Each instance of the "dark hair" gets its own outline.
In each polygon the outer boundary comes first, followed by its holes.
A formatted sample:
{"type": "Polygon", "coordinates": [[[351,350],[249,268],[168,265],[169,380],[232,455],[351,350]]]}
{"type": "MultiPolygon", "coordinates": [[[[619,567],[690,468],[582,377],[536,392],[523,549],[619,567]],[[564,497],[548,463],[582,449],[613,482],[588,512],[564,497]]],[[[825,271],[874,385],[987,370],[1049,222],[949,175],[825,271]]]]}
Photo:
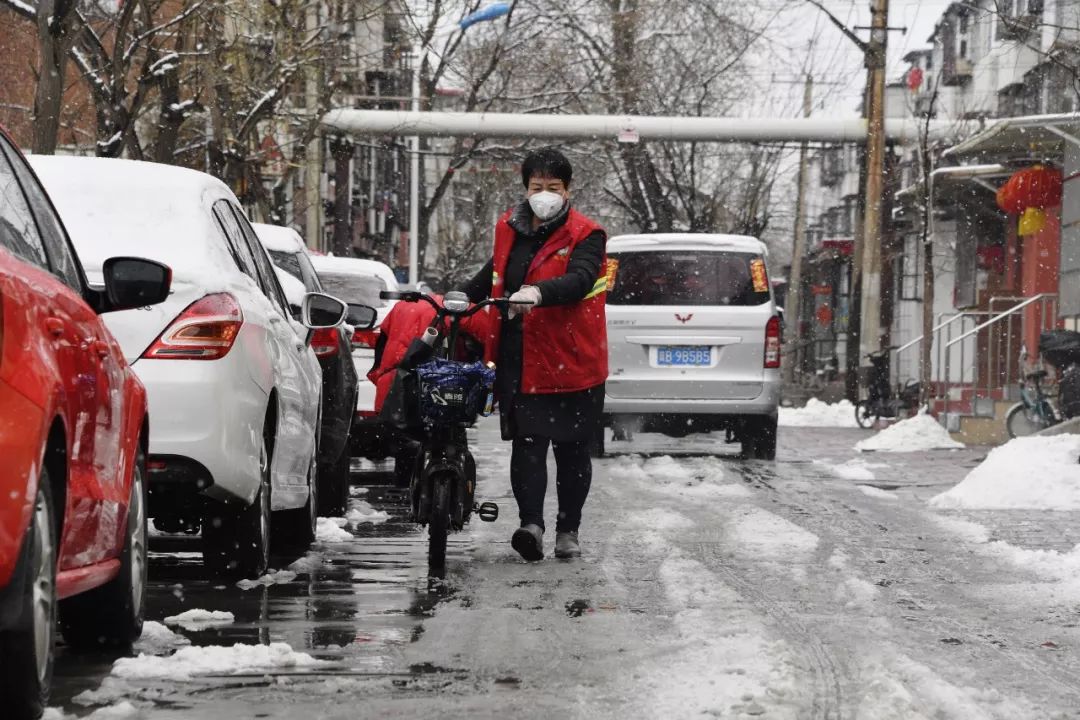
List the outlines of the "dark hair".
{"type": "Polygon", "coordinates": [[[522,165],[522,181],[524,186],[528,187],[529,181],[535,177],[560,179],[568,188],[572,179],[573,169],[568,159],[560,152],[553,148],[544,148],[530,153],[525,159],[522,165]]]}

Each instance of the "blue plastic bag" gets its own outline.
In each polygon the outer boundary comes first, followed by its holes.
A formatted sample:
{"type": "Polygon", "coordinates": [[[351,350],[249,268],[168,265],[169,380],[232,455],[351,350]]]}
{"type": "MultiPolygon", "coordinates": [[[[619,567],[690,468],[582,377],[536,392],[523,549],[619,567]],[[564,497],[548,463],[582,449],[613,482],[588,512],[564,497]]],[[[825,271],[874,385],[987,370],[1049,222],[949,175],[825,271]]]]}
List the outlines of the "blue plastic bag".
{"type": "Polygon", "coordinates": [[[416,372],[419,383],[419,414],[423,423],[431,425],[452,424],[473,424],[478,416],[487,410],[493,390],[496,372],[479,362],[469,363],[438,359],[417,367],[416,372]]]}

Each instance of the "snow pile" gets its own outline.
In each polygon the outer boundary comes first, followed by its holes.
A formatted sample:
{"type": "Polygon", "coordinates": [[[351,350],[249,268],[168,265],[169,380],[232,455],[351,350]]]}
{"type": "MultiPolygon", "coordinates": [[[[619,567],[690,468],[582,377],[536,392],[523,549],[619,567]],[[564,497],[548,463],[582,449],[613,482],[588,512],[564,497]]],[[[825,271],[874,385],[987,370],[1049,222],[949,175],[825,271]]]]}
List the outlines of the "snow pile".
{"type": "Polygon", "coordinates": [[[294,651],[288,644],[279,642],[268,645],[250,645],[238,644],[231,646],[186,647],[167,657],[141,655],[135,658],[120,658],[113,664],[112,675],[126,679],[154,679],[187,680],[197,676],[234,674],[254,670],[276,670],[315,666],[323,663],[305,653],[294,651]]]}
{"type": "Polygon", "coordinates": [[[210,611],[202,609],[192,609],[178,615],[164,618],[165,625],[177,625],[186,630],[195,631],[233,624],[235,618],[233,613],[225,611],[210,611]]]}
{"type": "Polygon", "coordinates": [[[344,518],[333,518],[319,517],[317,520],[316,540],[319,542],[330,543],[346,542],[354,539],[354,536],[343,527],[349,522],[344,518]]]}
{"type": "Polygon", "coordinates": [[[144,621],[142,634],[133,647],[136,652],[152,655],[162,655],[170,653],[175,649],[190,644],[189,640],[184,636],[174,632],[164,625],[153,621],[144,621]]]}
{"type": "Polygon", "coordinates": [[[122,701],[114,705],[100,708],[96,710],[88,716],[89,720],[106,720],[137,717],[140,713],[139,709],[127,701],[122,701]]]}
{"type": "Polygon", "coordinates": [[[856,450],[862,452],[872,451],[889,452],[918,452],[937,449],[962,449],[964,445],[952,439],[946,430],[930,415],[926,413],[920,414],[892,425],[872,437],[862,440],[855,445],[856,450]]]}
{"type": "Polygon", "coordinates": [[[345,517],[350,525],[355,526],[367,523],[374,524],[380,524],[389,520],[390,516],[387,512],[376,509],[365,501],[353,499],[349,503],[350,508],[345,517]]]}
{"type": "Polygon", "coordinates": [[[849,401],[845,399],[833,404],[826,403],[816,398],[811,398],[803,408],[796,408],[780,407],[778,422],[780,426],[795,427],[830,427],[853,428],[858,427],[855,414],[855,406],[849,401]]]}
{"type": "Polygon", "coordinates": [[[263,587],[278,584],[286,584],[293,581],[297,576],[297,572],[290,570],[283,570],[279,571],[271,570],[268,573],[255,580],[246,579],[238,581],[236,584],[241,590],[249,590],[258,587],[263,587]]]}
{"type": "Polygon", "coordinates": [[[325,562],[324,558],[320,554],[313,552],[309,553],[293,562],[289,566],[289,570],[299,573],[311,573],[319,570],[324,566],[325,562]]]}
{"type": "Polygon", "coordinates": [[[963,481],[948,491],[930,499],[930,505],[938,508],[1080,510],[1080,436],[1072,433],[1048,437],[1027,437],[1017,438],[1000,447],[993,449],[981,464],[969,473],[963,481]]]}

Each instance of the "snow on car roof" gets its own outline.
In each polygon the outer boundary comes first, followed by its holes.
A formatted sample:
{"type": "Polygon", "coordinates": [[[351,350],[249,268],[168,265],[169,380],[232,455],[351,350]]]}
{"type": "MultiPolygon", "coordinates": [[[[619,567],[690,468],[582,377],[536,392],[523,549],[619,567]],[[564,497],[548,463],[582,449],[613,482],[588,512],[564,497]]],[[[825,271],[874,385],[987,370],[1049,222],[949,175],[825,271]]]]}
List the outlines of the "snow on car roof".
{"type": "Polygon", "coordinates": [[[304,242],[297,231],[290,227],[258,223],[252,223],[253,228],[264,247],[269,251],[293,253],[305,250],[304,242]]]}
{"type": "Polygon", "coordinates": [[[157,260],[171,266],[174,276],[206,284],[212,268],[236,266],[223,242],[210,242],[222,236],[211,214],[211,205],[224,198],[238,204],[228,187],[212,176],[189,169],[149,162],[102,158],[31,155],[29,159],[57,208],[84,266],[91,275],[99,272],[105,259],[115,256],[136,256],[157,260]]]}
{"type": "Polygon", "coordinates": [[[331,273],[350,275],[376,276],[381,278],[389,290],[398,290],[398,285],[396,277],[390,267],[383,263],[377,261],[357,258],[350,258],[331,256],[312,256],[311,260],[318,274],[331,273]]]}
{"type": "Polygon", "coordinates": [[[608,241],[607,248],[608,252],[632,250],[646,251],[673,248],[685,249],[689,247],[723,249],[757,253],[767,255],[767,247],[759,240],[750,236],[726,234],[684,233],[657,233],[655,234],[635,234],[614,236],[608,241]]]}

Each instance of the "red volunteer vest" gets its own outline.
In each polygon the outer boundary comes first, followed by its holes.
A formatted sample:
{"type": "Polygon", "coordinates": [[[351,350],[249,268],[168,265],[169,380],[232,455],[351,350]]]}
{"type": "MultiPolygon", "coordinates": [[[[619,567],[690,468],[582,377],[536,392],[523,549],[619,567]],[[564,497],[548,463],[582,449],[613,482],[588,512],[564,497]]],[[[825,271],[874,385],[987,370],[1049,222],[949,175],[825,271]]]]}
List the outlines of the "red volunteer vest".
{"type": "MultiPolygon", "coordinates": [[[[523,361],[521,391],[526,394],[552,394],[585,390],[604,383],[608,376],[608,352],[605,305],[607,280],[606,257],[599,276],[586,298],[571,305],[546,307],[541,304],[523,317],[523,361]]],[[[571,208],[567,220],[543,245],[534,258],[526,274],[525,285],[532,285],[564,275],[573,249],[601,226],[571,208]]],[[[506,212],[496,225],[493,258],[492,298],[505,297],[505,271],[516,233],[509,223],[513,210],[506,212]]],[[[497,360],[502,317],[493,311],[489,316],[490,328],[486,348],[489,360],[497,360]]]]}

